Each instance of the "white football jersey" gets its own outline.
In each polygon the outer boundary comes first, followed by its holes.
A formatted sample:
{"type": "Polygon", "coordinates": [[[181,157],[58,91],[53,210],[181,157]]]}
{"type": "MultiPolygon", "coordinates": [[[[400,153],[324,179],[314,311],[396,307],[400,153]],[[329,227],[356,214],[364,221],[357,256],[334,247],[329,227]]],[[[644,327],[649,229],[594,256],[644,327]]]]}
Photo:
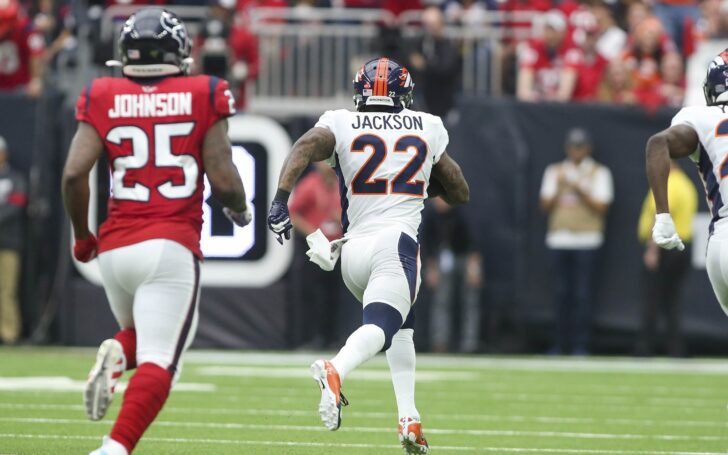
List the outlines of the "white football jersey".
{"type": "Polygon", "coordinates": [[[728,207],[725,206],[724,201],[728,200],[728,182],[722,181],[728,174],[728,115],[721,106],[689,106],[681,109],[673,119],[671,125],[686,125],[692,128],[697,133],[699,140],[698,149],[689,157],[698,165],[699,173],[705,187],[707,201],[713,218],[710,227],[711,234],[716,225],[722,225],[724,220],[728,215],[728,207]]]}
{"type": "Polygon", "coordinates": [[[342,222],[347,238],[373,233],[383,228],[397,226],[416,240],[432,168],[440,159],[447,147],[449,137],[441,119],[429,114],[405,109],[398,113],[378,112],[358,112],[346,110],[326,111],[315,126],[328,129],[335,135],[336,141],[335,151],[328,161],[337,171],[342,196],[342,222]]]}

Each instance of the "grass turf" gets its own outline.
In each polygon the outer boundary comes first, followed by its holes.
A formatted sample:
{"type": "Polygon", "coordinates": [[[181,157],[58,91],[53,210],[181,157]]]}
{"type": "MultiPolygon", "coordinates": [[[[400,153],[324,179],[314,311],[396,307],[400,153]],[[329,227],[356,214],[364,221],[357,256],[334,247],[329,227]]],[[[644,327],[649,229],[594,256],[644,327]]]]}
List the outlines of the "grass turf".
{"type": "MultiPolygon", "coordinates": [[[[727,400],[728,362],[715,361],[617,360],[419,356],[417,403],[433,453],[572,454],[725,454],[728,447],[727,400]]],[[[137,447],[135,454],[401,454],[396,435],[396,407],[385,361],[382,354],[349,377],[343,389],[352,405],[344,410],[342,428],[336,432],[325,431],[317,418],[318,390],[315,383],[308,377],[308,364],[317,357],[313,354],[251,353],[192,351],[187,357],[181,380],[158,418],[137,447]]],[[[102,422],[88,422],[82,406],[80,389],[96,353],[92,349],[24,348],[0,348],[0,454],[85,454],[97,447],[118,412],[122,396],[118,395],[107,417],[102,422]]]]}

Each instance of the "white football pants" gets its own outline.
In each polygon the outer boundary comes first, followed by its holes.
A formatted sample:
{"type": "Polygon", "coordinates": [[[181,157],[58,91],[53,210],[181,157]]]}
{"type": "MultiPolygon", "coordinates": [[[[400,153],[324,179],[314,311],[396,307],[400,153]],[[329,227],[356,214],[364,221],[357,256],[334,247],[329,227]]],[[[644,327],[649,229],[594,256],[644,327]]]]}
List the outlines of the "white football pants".
{"type": "Polygon", "coordinates": [[[197,328],[199,295],[199,262],[188,249],[171,240],[155,239],[108,251],[98,255],[105,291],[114,315],[121,328],[135,328],[137,339],[137,364],[152,362],[167,370],[177,378],[181,369],[181,356],[193,340],[197,328]]]}
{"type": "Polygon", "coordinates": [[[419,244],[400,229],[393,228],[384,230],[374,235],[359,237],[348,240],[342,247],[342,277],[348,289],[365,307],[369,304],[375,302],[387,304],[397,309],[405,321],[416,298],[420,283],[419,244]]]}

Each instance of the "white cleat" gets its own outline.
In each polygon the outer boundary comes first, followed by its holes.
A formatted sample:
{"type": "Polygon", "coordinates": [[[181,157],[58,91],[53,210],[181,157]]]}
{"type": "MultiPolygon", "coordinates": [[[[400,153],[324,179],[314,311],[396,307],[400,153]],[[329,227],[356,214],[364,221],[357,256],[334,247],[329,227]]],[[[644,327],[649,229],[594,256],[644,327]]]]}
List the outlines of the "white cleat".
{"type": "Polygon", "coordinates": [[[427,454],[429,450],[429,446],[423,434],[421,422],[417,419],[409,417],[405,417],[399,420],[399,426],[398,430],[399,434],[399,439],[405,454],[427,454]]]}
{"type": "Polygon", "coordinates": [[[102,447],[99,448],[89,453],[89,455],[128,455],[128,452],[124,446],[118,442],[112,439],[108,436],[104,436],[103,441],[102,447]]]}
{"type": "Polygon", "coordinates": [[[335,431],[341,426],[341,410],[342,406],[347,406],[348,402],[341,392],[341,386],[340,377],[334,366],[329,361],[323,360],[318,360],[311,365],[311,373],[313,378],[319,386],[321,391],[321,400],[319,406],[319,414],[324,425],[328,430],[335,431]]]}
{"type": "Polygon", "coordinates": [[[108,410],[113,398],[115,385],[117,381],[124,369],[124,358],[122,345],[116,339],[107,339],[100,345],[95,363],[89,374],[84,392],[84,401],[88,418],[93,421],[97,421],[103,418],[108,410]]]}

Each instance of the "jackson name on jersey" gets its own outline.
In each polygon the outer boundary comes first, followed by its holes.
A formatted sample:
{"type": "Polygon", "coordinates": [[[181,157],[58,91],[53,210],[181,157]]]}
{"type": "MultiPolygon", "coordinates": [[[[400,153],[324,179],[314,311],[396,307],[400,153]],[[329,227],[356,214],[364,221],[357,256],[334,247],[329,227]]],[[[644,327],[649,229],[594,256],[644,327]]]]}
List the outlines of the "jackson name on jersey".
{"type": "Polygon", "coordinates": [[[336,138],[335,151],[328,161],[336,169],[340,183],[342,208],[342,222],[347,238],[374,233],[381,229],[396,226],[416,240],[432,168],[439,160],[445,151],[449,141],[448,134],[440,118],[426,113],[404,109],[397,113],[369,112],[355,112],[347,110],[326,111],[315,126],[330,130],[336,138]]]}

